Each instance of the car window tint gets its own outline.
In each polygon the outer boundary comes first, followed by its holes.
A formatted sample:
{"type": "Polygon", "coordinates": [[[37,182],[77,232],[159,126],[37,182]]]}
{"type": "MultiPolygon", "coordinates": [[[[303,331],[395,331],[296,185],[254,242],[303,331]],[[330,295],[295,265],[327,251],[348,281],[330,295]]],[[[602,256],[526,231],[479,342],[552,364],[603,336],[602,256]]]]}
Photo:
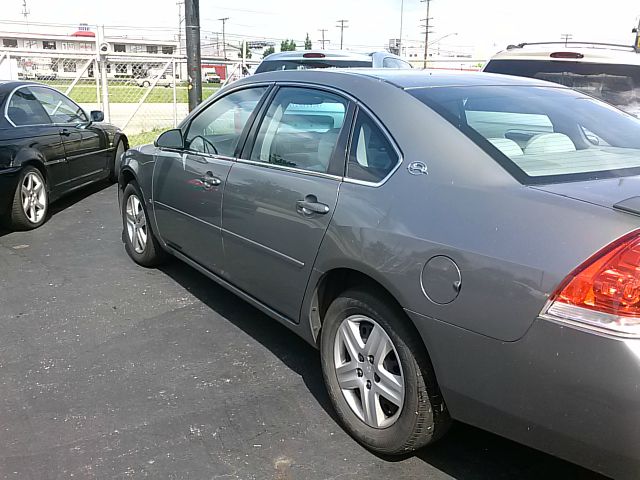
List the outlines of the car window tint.
{"type": "Polygon", "coordinates": [[[189,127],[186,139],[186,148],[196,152],[221,155],[230,157],[234,156],[235,151],[242,133],[251,114],[266,91],[268,87],[257,87],[242,90],[232,93],[214,102],[205,109],[194,119],[189,127]]]}
{"type": "Polygon", "coordinates": [[[250,156],[251,160],[263,162],[307,170],[326,173],[342,127],[347,108],[347,100],[330,93],[309,89],[292,87],[279,89],[261,124],[250,156]]]}
{"type": "Polygon", "coordinates": [[[13,93],[9,102],[7,110],[7,116],[15,125],[20,126],[48,124],[52,123],[49,117],[40,103],[28,88],[22,88],[13,93]]]}
{"type": "Polygon", "coordinates": [[[52,89],[41,87],[30,87],[30,89],[46,111],[53,123],[79,123],[88,122],[88,118],[82,108],[60,93],[52,89]]]}
{"type": "Polygon", "coordinates": [[[380,182],[392,171],[399,161],[399,156],[387,137],[373,120],[364,112],[360,109],[356,122],[352,139],[347,171],[347,176],[353,179],[376,183],[380,182]]]}

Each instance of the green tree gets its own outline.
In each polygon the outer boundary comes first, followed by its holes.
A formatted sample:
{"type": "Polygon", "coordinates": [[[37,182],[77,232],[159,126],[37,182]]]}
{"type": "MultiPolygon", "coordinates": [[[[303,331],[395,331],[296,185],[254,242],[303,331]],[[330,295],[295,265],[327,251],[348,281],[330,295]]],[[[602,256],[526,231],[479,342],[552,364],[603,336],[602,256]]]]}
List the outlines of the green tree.
{"type": "Polygon", "coordinates": [[[275,50],[274,46],[270,46],[266,48],[263,53],[263,58],[275,52],[275,50]]]}
{"type": "Polygon", "coordinates": [[[307,32],[304,44],[304,49],[307,50],[311,50],[312,48],[312,42],[310,38],[308,33],[307,32]]]}
{"type": "Polygon", "coordinates": [[[297,46],[294,40],[290,40],[286,39],[281,42],[281,51],[295,51],[297,47],[297,46]]]}

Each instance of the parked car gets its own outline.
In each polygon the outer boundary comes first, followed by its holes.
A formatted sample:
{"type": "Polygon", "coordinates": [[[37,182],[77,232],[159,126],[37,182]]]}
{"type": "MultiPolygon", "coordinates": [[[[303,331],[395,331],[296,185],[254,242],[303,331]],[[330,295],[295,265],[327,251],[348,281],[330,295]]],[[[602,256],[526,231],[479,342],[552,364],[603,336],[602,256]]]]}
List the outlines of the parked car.
{"type": "Polygon", "coordinates": [[[127,138],[117,127],[103,122],[105,116],[99,111],[92,111],[89,115],[78,105],[60,92],[47,86],[30,82],[0,81],[0,109],[3,113],[0,119],[0,218],[16,229],[30,229],[38,227],[45,222],[50,203],[65,194],[108,177],[115,179],[121,155],[128,146],[127,138]]]}
{"type": "Polygon", "coordinates": [[[396,68],[407,69],[412,68],[411,64],[398,56],[385,51],[378,51],[367,53],[361,53],[348,51],[314,50],[304,50],[302,51],[290,51],[274,53],[265,57],[255,70],[256,74],[270,71],[283,70],[299,70],[304,69],[361,67],[380,68],[396,68]]]}
{"type": "Polygon", "coordinates": [[[221,83],[221,77],[214,71],[205,71],[203,77],[204,82],[207,83],[221,83]]]}
{"type": "Polygon", "coordinates": [[[540,43],[524,43],[509,46],[506,50],[495,55],[484,68],[485,72],[497,73],[522,76],[555,82],[578,90],[606,101],[636,116],[640,113],[640,55],[633,46],[595,43],[571,42],[544,42],[540,43]]]}
{"type": "Polygon", "coordinates": [[[385,454],[403,454],[431,443],[444,435],[452,419],[466,422],[618,478],[638,479],[640,472],[640,390],[640,121],[589,96],[549,82],[489,74],[360,69],[273,72],[241,79],[201,105],[176,128],[161,134],[155,143],[126,151],[118,178],[126,252],[141,266],[155,266],[168,254],[177,257],[291,329],[320,350],[324,381],[337,415],[348,432],[368,449],[385,454]]]}
{"type": "Polygon", "coordinates": [[[176,77],[175,79],[172,75],[166,74],[161,75],[155,75],[146,77],[136,78],[135,80],[136,84],[140,87],[148,87],[152,85],[156,81],[155,86],[173,87],[179,79],[176,77]]]}

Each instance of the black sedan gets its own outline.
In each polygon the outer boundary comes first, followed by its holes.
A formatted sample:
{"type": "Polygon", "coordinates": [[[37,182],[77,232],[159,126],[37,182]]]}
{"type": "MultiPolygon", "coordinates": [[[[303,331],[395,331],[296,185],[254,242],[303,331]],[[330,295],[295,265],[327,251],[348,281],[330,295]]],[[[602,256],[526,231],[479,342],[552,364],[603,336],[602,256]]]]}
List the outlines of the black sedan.
{"type": "Polygon", "coordinates": [[[128,147],[127,137],[117,127],[102,122],[105,116],[99,111],[92,111],[89,115],[72,100],[51,87],[31,82],[0,82],[0,217],[10,228],[23,230],[37,228],[45,222],[49,204],[61,196],[91,183],[109,178],[114,181],[120,157],[128,147]]]}

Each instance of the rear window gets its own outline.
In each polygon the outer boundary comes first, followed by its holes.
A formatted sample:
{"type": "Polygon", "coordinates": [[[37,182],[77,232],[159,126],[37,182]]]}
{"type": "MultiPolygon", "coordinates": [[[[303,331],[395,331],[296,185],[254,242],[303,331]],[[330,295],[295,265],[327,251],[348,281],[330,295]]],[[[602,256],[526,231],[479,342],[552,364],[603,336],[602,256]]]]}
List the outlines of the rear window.
{"type": "Polygon", "coordinates": [[[573,181],[640,174],[640,120],[593,98],[566,88],[520,86],[476,86],[411,89],[407,91],[440,114],[493,157],[520,181],[525,184],[573,181]]]}
{"type": "Polygon", "coordinates": [[[311,59],[300,59],[298,60],[283,60],[263,61],[257,68],[255,73],[259,73],[272,71],[289,70],[300,70],[324,68],[344,68],[367,67],[372,67],[372,61],[333,60],[311,59]]]}
{"type": "Polygon", "coordinates": [[[636,116],[640,115],[640,66],[632,65],[609,64],[563,61],[505,60],[490,60],[484,70],[487,72],[529,77],[561,84],[601,99],[618,107],[636,116]]]}

